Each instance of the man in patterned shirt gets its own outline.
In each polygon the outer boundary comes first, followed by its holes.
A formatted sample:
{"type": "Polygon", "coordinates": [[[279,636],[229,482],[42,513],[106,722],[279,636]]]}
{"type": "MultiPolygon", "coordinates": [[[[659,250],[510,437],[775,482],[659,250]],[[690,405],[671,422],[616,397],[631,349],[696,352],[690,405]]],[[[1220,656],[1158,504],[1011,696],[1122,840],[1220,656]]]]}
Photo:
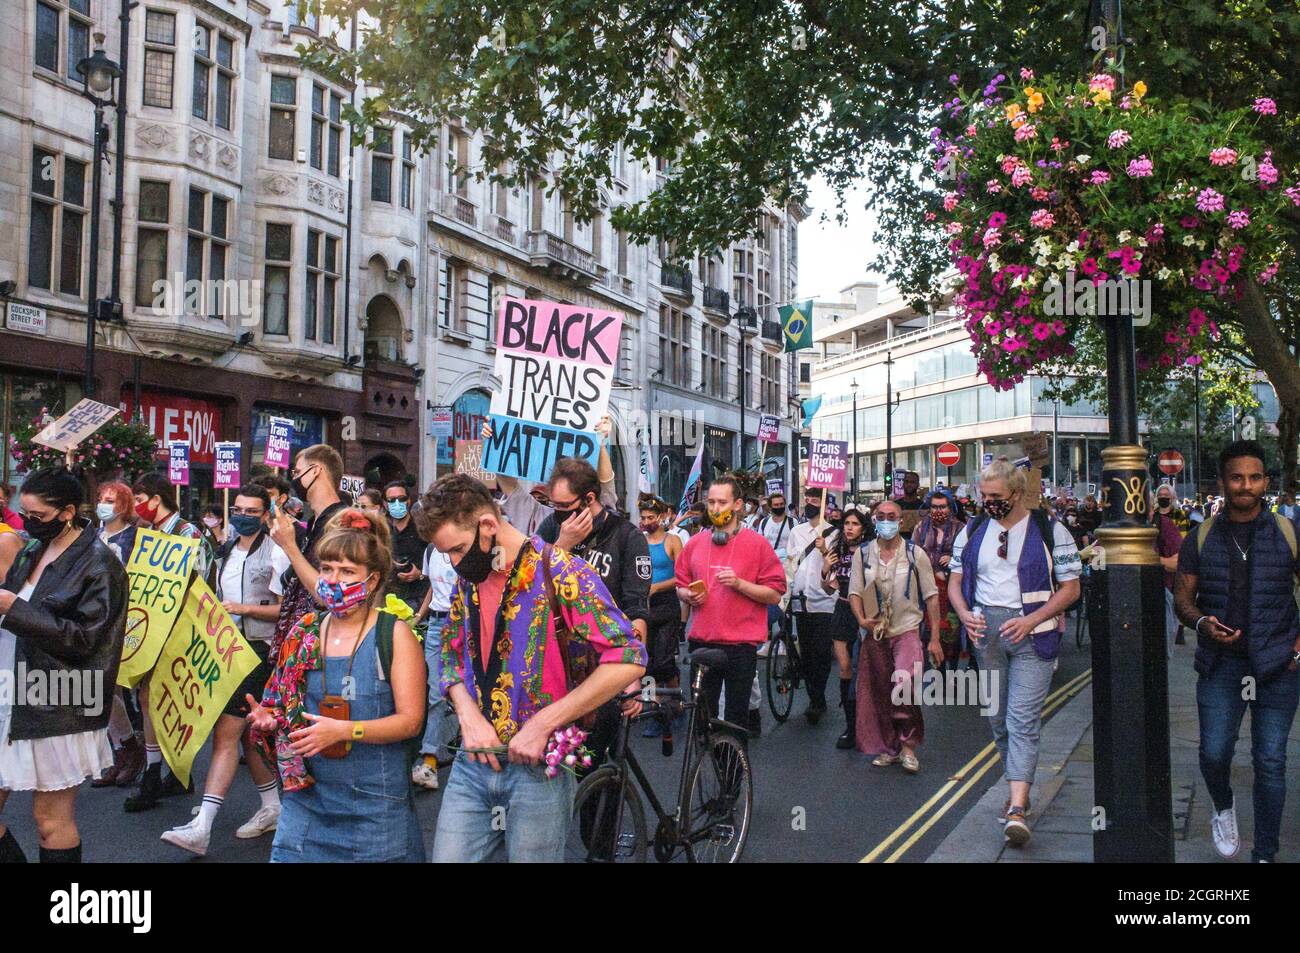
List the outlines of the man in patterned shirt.
{"type": "Polygon", "coordinates": [[[550,737],[621,692],[643,674],[648,655],[626,616],[613,603],[598,575],[584,561],[519,532],[505,521],[486,487],[465,474],[442,477],[423,497],[416,519],[421,536],[448,556],[459,577],[443,642],[442,689],[459,715],[463,741],[442,799],[433,852],[435,862],[480,862],[503,846],[509,861],[560,862],[563,858],[574,794],[573,776],[567,770],[548,780],[540,767],[550,737]],[[586,679],[574,678],[582,657],[595,663],[586,679]]]}

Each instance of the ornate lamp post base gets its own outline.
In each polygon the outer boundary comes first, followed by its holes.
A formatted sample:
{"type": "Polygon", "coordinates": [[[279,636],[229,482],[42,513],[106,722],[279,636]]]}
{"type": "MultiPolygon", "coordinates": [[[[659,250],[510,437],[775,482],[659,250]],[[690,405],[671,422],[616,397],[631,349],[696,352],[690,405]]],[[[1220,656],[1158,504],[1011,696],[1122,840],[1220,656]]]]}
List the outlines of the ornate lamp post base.
{"type": "Polygon", "coordinates": [[[1150,526],[1148,456],[1144,447],[1128,444],[1103,449],[1102,504],[1107,519],[1096,535],[1104,552],[1103,568],[1094,570],[1094,600],[1090,608],[1089,627],[1092,636],[1095,788],[1099,811],[1094,815],[1094,859],[1098,862],[1173,862],[1165,601],[1162,570],[1154,546],[1157,530],[1150,526]]]}

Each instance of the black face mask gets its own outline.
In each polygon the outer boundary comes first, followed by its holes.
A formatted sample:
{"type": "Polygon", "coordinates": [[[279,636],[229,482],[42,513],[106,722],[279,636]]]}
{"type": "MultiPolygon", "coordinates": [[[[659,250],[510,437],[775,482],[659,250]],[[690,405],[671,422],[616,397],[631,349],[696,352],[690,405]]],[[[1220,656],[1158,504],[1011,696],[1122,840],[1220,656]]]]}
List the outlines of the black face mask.
{"type": "Polygon", "coordinates": [[[786,510],[786,506],[783,505],[779,506],[775,506],[771,507],[770,511],[772,515],[777,516],[781,516],[785,514],[786,510]]]}
{"type": "Polygon", "coordinates": [[[24,514],[23,518],[24,530],[31,538],[43,543],[48,543],[56,538],[64,532],[69,523],[55,517],[47,521],[40,521],[24,514]]]}
{"type": "Polygon", "coordinates": [[[314,484],[319,477],[319,471],[313,476],[311,484],[303,483],[301,479],[293,479],[292,484],[294,491],[294,495],[305,501],[307,497],[310,486],[314,484]]]}
{"type": "Polygon", "coordinates": [[[487,552],[483,551],[480,546],[481,525],[476,531],[473,543],[458,563],[453,567],[456,573],[466,581],[472,584],[478,584],[487,579],[493,569],[495,544],[495,537],[487,552]]]}
{"type": "Polygon", "coordinates": [[[821,510],[820,506],[816,504],[805,504],[804,510],[805,518],[810,520],[816,518],[821,510]]]}

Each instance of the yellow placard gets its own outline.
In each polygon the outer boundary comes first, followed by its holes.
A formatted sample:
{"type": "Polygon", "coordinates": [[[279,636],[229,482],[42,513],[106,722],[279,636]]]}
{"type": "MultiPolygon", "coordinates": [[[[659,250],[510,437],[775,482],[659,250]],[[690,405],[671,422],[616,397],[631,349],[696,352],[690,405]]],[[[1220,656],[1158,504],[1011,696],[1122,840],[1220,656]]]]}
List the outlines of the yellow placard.
{"type": "Polygon", "coordinates": [[[188,591],[180,613],[162,651],[149,684],[149,710],[163,755],[177,777],[187,785],[195,756],[202,747],[232,694],[259,663],[259,659],[208,585],[197,577],[188,591]]]}
{"type": "Polygon", "coordinates": [[[198,540],[166,534],[148,529],[138,529],[127,567],[130,586],[125,638],[117,683],[125,687],[133,687],[152,670],[181,610],[187,585],[197,560],[198,540]]]}

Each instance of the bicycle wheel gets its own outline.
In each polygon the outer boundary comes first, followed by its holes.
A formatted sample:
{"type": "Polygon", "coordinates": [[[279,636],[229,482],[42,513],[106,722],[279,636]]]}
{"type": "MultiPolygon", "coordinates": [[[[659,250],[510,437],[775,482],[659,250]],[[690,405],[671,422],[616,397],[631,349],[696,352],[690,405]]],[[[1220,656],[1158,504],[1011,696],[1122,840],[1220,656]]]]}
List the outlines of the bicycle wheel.
{"type": "Polygon", "coordinates": [[[687,857],[695,862],[718,863],[734,863],[739,861],[746,841],[752,810],[752,775],[744,738],[729,730],[715,730],[710,733],[710,748],[694,768],[689,791],[689,817],[684,839],[687,845],[687,857]]]}
{"type": "Polygon", "coordinates": [[[788,636],[784,633],[779,633],[770,641],[768,654],[765,660],[767,697],[770,710],[778,723],[784,723],[791,713],[796,688],[795,669],[788,636]]]}
{"type": "Polygon", "coordinates": [[[620,781],[618,774],[614,769],[607,767],[597,770],[580,784],[575,796],[574,809],[565,851],[565,861],[574,863],[645,862],[648,842],[641,798],[631,782],[625,787],[621,823],[615,833],[620,781]]]}

